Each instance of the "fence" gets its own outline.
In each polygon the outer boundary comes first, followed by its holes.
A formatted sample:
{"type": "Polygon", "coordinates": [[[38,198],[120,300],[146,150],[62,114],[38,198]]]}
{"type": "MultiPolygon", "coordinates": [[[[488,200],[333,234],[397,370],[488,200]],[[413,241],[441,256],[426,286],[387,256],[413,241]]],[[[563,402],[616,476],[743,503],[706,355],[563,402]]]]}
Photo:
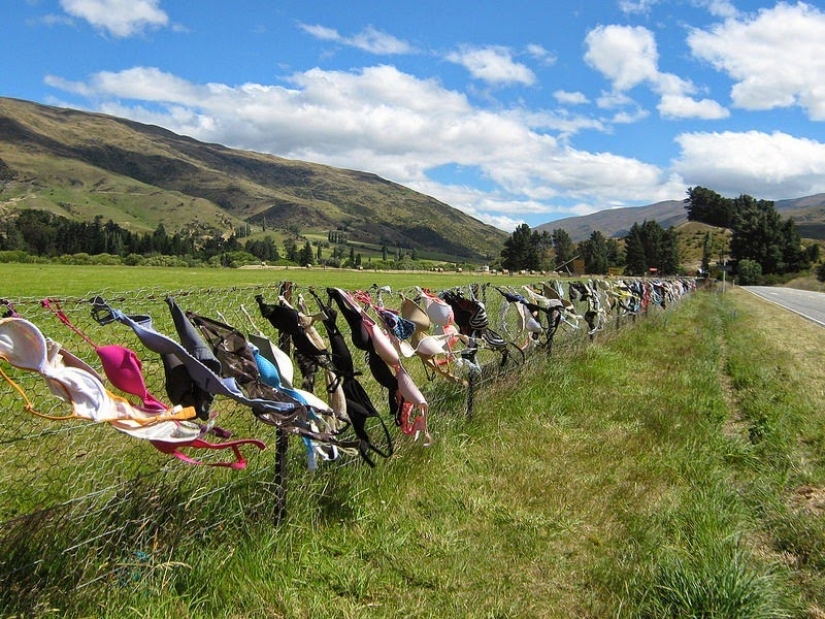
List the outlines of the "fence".
{"type": "MultiPolygon", "coordinates": [[[[4,381],[0,383],[0,457],[5,465],[0,480],[0,607],[24,609],[45,590],[68,590],[130,578],[130,567],[151,557],[153,562],[173,561],[178,544],[202,541],[217,530],[231,533],[252,521],[277,521],[288,502],[289,481],[285,466],[287,436],[258,421],[248,408],[226,399],[216,399],[220,424],[235,436],[263,439],[271,448],[246,451],[247,467],[243,470],[188,465],[102,423],[47,420],[27,413],[21,395],[4,381]]],[[[147,352],[130,328],[120,324],[101,326],[92,319],[89,298],[99,295],[126,314],[149,314],[157,331],[172,336],[176,333],[164,299],[172,295],[181,308],[219,319],[246,332],[261,330],[276,342],[278,334],[261,318],[254,300],[257,294],[275,303],[283,285],[239,288],[163,290],[147,289],[124,292],[99,291],[84,298],[62,298],[57,301],[71,322],[97,344],[121,343],[139,354],[149,390],[156,395],[165,393],[163,366],[157,356],[147,352]],[[257,329],[253,329],[243,309],[249,309],[257,329]]],[[[512,347],[505,364],[499,351],[481,347],[476,356],[479,372],[462,366],[464,384],[429,376],[414,356],[403,362],[429,402],[431,416],[472,414],[475,395],[503,373],[546,358],[551,348],[529,344],[524,355],[512,347]]],[[[17,313],[94,368],[99,362],[91,345],[63,324],[36,298],[7,300],[17,313]]],[[[600,311],[596,334],[581,320],[578,329],[563,321],[554,339],[555,349],[586,345],[592,338],[635,322],[637,314],[661,313],[661,306],[652,304],[630,313],[600,311]]],[[[64,416],[69,407],[51,394],[41,377],[0,362],[0,366],[24,391],[39,413],[64,416]]],[[[473,286],[480,299],[485,302],[491,326],[506,339],[520,338],[518,314],[495,288],[486,284],[473,286]]],[[[363,358],[353,349],[353,356],[371,398],[382,415],[386,412],[386,394],[370,377],[363,358]]],[[[416,288],[386,294],[382,300],[391,308],[400,298],[399,293],[415,299],[416,288]]],[[[296,440],[289,454],[299,475],[302,452],[296,440]]],[[[358,455],[347,455],[335,466],[362,465],[358,455]]],[[[581,299],[571,303],[582,316],[593,307],[581,299]]],[[[347,323],[338,321],[346,341],[351,342],[347,323]]],[[[225,454],[203,456],[207,462],[225,454]]],[[[293,294],[309,292],[294,286],[293,294]]],[[[320,376],[316,393],[323,393],[320,376]]],[[[392,434],[397,435],[391,421],[387,423],[392,434]]]]}

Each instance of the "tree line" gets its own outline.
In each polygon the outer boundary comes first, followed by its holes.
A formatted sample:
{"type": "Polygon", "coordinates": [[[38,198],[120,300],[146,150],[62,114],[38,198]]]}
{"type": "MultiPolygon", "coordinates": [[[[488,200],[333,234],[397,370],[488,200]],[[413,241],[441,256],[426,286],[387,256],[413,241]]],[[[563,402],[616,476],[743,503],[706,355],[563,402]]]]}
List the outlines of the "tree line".
{"type": "MultiPolygon", "coordinates": [[[[703,187],[690,187],[684,201],[688,220],[730,230],[729,247],[714,247],[709,232],[704,236],[702,270],[707,273],[712,257],[731,264],[743,283],[755,283],[767,276],[778,276],[805,271],[819,258],[819,244],[804,245],[792,219],[782,219],[772,201],[758,200],[746,194],[728,199],[714,191],[703,187]]],[[[680,273],[680,258],[676,230],[672,227],[664,229],[654,220],[636,222],[621,239],[607,238],[599,231],[592,232],[589,238],[576,244],[565,230],[558,228],[551,232],[533,230],[526,224],[521,224],[505,242],[501,255],[502,268],[510,270],[545,270],[570,271],[570,264],[576,259],[583,260],[585,274],[605,275],[614,267],[629,275],[640,275],[654,271],[662,276],[680,273]]]]}
{"type": "Polygon", "coordinates": [[[178,232],[169,235],[162,223],[152,232],[131,232],[110,220],[104,223],[102,217],[98,216],[91,222],[75,221],[59,215],[36,209],[24,209],[0,222],[0,251],[20,251],[34,256],[53,257],[77,254],[101,255],[106,254],[123,258],[155,255],[185,258],[206,262],[212,260],[225,261],[234,254],[240,252],[249,254],[256,259],[266,261],[276,261],[280,259],[280,254],[272,238],[268,236],[261,240],[248,240],[242,244],[234,234],[226,238],[217,231],[207,235],[178,232]]]}
{"type": "Polygon", "coordinates": [[[100,215],[92,221],[77,221],[39,209],[24,209],[0,219],[0,261],[27,261],[31,258],[134,265],[142,264],[162,266],[239,266],[264,262],[290,264],[356,268],[366,265],[370,268],[424,270],[428,266],[419,261],[416,249],[406,250],[382,246],[380,260],[368,256],[364,261],[353,245],[346,245],[346,234],[336,231],[330,233],[328,242],[312,245],[308,239],[300,240],[300,225],[289,226],[290,234],[279,248],[271,235],[251,240],[249,226],[241,226],[230,236],[216,230],[178,231],[170,235],[162,223],[152,232],[133,232],[110,220],[105,223],[100,215]]]}
{"type": "Polygon", "coordinates": [[[776,209],[773,201],[758,199],[746,194],[733,198],[727,198],[710,189],[702,187],[690,187],[684,202],[689,220],[730,229],[731,233],[728,255],[741,283],[758,283],[766,276],[779,276],[801,272],[810,269],[812,262],[819,260],[819,245],[815,243],[805,247],[792,219],[783,219],[776,209]]]}
{"type": "Polygon", "coordinates": [[[628,275],[641,275],[652,270],[663,275],[678,274],[679,256],[675,233],[672,228],[665,231],[657,222],[650,220],[641,224],[635,223],[624,238],[624,247],[616,238],[606,238],[601,231],[593,231],[588,239],[575,243],[564,229],[555,229],[551,232],[533,230],[526,224],[521,224],[505,242],[501,255],[501,267],[510,271],[531,270],[536,271],[553,270],[561,272],[572,272],[572,263],[576,260],[582,260],[585,274],[606,275],[612,268],[621,269],[628,275]]]}

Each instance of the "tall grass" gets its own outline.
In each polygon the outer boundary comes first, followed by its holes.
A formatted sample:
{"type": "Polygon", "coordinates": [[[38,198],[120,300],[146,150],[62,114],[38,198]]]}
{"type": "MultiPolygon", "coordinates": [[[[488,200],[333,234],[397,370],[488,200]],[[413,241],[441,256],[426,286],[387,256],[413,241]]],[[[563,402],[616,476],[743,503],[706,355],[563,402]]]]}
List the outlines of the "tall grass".
{"type": "Polygon", "coordinates": [[[149,558],[126,553],[118,581],[98,584],[36,611],[40,616],[153,617],[591,617],[816,617],[825,612],[825,524],[822,515],[825,481],[823,420],[817,406],[825,385],[812,361],[825,340],[818,328],[735,290],[725,295],[700,293],[657,317],[592,342],[560,348],[479,391],[473,417],[446,413],[431,420],[439,440],[429,449],[400,437],[396,456],[372,469],[352,462],[307,473],[297,452],[290,461],[290,504],[286,519],[276,528],[265,518],[204,531],[200,542],[149,558]]]}

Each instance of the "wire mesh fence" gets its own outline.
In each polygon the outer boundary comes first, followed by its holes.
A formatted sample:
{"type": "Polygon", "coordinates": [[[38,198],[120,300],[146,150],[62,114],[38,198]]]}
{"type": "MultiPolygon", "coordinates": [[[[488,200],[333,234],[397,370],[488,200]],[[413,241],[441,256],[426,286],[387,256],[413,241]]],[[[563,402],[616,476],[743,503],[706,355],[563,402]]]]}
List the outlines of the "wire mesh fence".
{"type": "MultiPolygon", "coordinates": [[[[0,362],[8,381],[0,381],[0,457],[5,465],[0,480],[0,606],[36,598],[40,588],[74,589],[100,582],[129,582],[138,566],[175,560],[175,548],[184,543],[198,543],[218,531],[230,534],[252,521],[273,522],[288,503],[290,481],[278,456],[289,443],[292,461],[302,461],[304,451],[289,436],[262,422],[243,405],[226,398],[217,398],[213,404],[220,426],[234,437],[262,439],[269,447],[262,451],[244,448],[245,469],[189,465],[107,425],[75,419],[56,421],[31,414],[25,403],[41,415],[66,416],[72,407],[54,395],[40,375],[0,362]]],[[[256,295],[276,302],[282,293],[311,300],[311,289],[282,284],[241,288],[140,289],[121,292],[102,290],[81,298],[53,299],[51,311],[37,297],[5,301],[20,317],[36,325],[44,335],[95,369],[100,364],[93,345],[118,344],[138,353],[148,390],[159,397],[165,393],[165,370],[159,356],[146,350],[132,330],[121,324],[101,325],[93,319],[90,300],[99,296],[126,314],[149,315],[156,330],[174,338],[175,328],[165,300],[172,296],[181,308],[220,320],[246,333],[261,332],[277,343],[279,335],[256,311],[256,295]],[[58,320],[53,309],[58,306],[76,328],[72,330],[58,320]]],[[[486,308],[490,328],[508,343],[503,349],[488,345],[474,346],[472,354],[454,355],[450,369],[458,380],[448,380],[413,355],[402,362],[428,402],[431,417],[472,415],[476,396],[505,374],[601,338],[651,312],[661,313],[664,302],[628,307],[594,307],[592,298],[564,299],[565,316],[551,340],[547,328],[530,333],[513,302],[492,285],[477,284],[460,291],[480,300],[486,308]]],[[[380,413],[387,415],[387,391],[371,379],[364,355],[353,349],[353,357],[364,386],[380,413]]],[[[390,310],[397,309],[404,298],[418,299],[421,288],[370,293],[371,297],[390,310]]],[[[323,397],[327,389],[321,372],[303,385],[323,397]]],[[[197,455],[207,465],[227,457],[222,451],[197,455]]],[[[363,466],[358,453],[346,453],[340,458],[363,466]]],[[[397,439],[400,429],[387,417],[390,438],[397,439]]],[[[352,340],[348,324],[338,321],[346,342],[352,340]]],[[[403,448],[414,448],[416,443],[407,441],[403,448]]]]}

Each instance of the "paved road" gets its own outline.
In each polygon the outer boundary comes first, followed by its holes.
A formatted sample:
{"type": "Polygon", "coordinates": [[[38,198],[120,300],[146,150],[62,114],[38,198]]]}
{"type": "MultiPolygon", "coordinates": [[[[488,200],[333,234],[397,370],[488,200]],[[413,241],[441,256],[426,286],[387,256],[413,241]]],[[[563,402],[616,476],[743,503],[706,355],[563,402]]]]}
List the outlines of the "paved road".
{"type": "Polygon", "coordinates": [[[779,287],[749,286],[743,286],[742,288],[760,297],[777,304],[806,318],[825,327],[825,293],[779,287]]]}

